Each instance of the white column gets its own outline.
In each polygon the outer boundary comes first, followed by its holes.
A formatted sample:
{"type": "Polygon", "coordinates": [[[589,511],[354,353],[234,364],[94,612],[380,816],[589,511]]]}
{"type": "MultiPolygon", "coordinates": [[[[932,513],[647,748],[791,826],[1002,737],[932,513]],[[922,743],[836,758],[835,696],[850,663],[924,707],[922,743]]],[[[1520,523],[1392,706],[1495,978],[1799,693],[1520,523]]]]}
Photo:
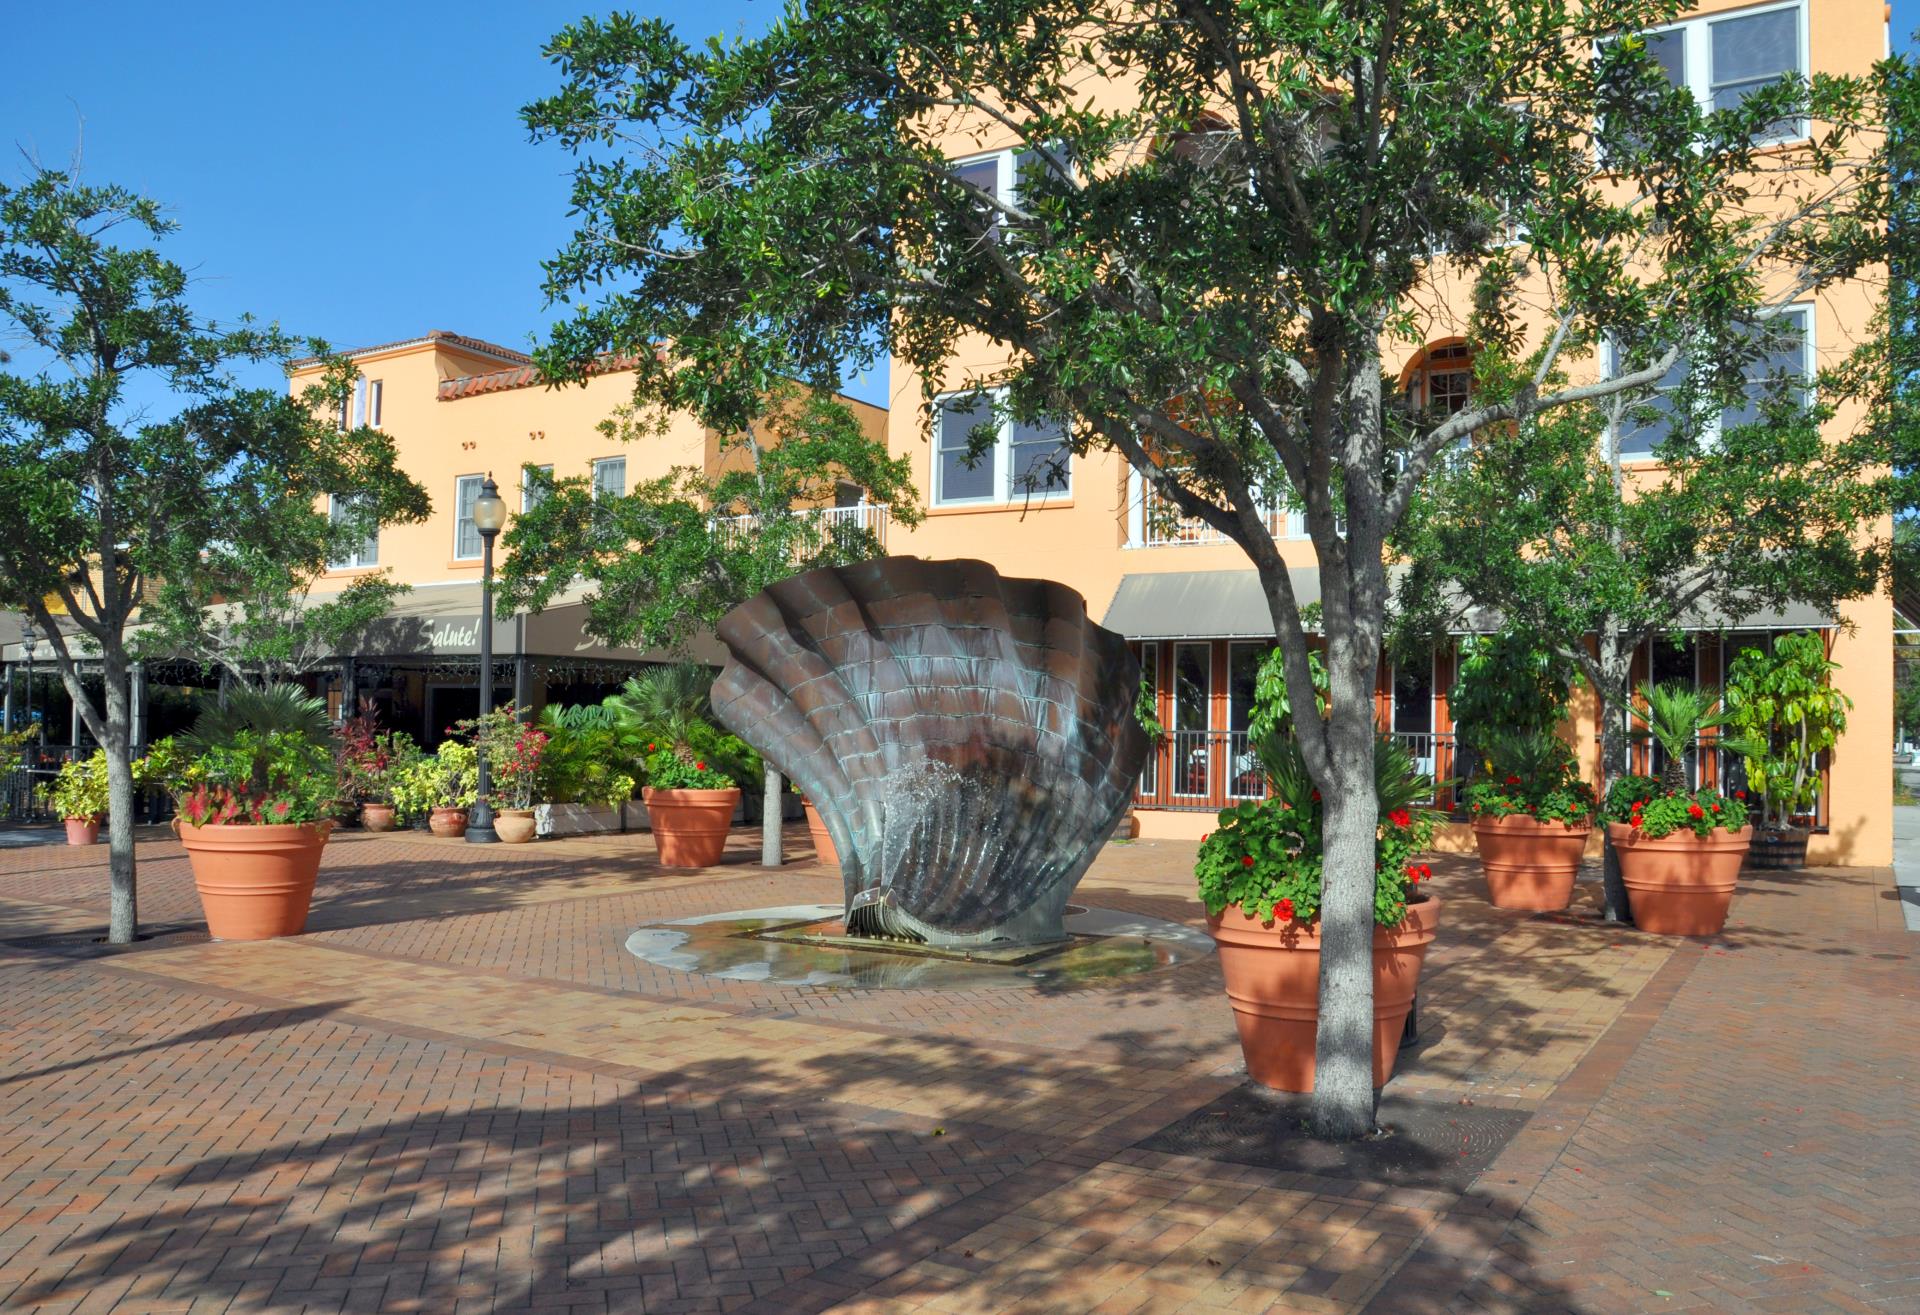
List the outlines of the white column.
{"type": "Polygon", "coordinates": [[[1145,484],[1138,470],[1130,465],[1128,472],[1127,525],[1127,541],[1125,546],[1129,548],[1140,548],[1145,546],[1145,519],[1144,506],[1145,484]]]}

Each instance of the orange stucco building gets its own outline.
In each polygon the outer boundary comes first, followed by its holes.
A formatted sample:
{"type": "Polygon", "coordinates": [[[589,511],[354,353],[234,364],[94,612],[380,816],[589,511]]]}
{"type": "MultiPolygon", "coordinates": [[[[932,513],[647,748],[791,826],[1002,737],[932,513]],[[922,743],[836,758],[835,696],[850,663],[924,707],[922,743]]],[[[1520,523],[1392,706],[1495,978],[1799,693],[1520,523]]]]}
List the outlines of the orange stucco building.
{"type": "MultiPolygon", "coordinates": [[[[1078,588],[1094,616],[1131,638],[1154,682],[1167,738],[1141,780],[1137,811],[1144,835],[1198,836],[1221,806],[1259,789],[1244,736],[1257,663],[1272,641],[1265,603],[1245,556],[1207,529],[1161,514],[1118,454],[1061,455],[1058,432],[1006,424],[987,459],[970,467],[957,456],[975,419],[947,398],[993,376],[1006,357],[989,342],[973,341],[951,362],[944,395],[928,406],[921,379],[896,359],[890,382],[890,410],[853,404],[863,423],[909,459],[927,516],[919,527],[883,526],[890,553],[987,559],[1008,574],[1042,574],[1078,588]]],[[[429,488],[436,510],[425,524],[390,529],[322,581],[323,590],[366,570],[390,568],[414,589],[399,607],[384,649],[351,658],[338,689],[389,703],[429,738],[476,699],[479,547],[464,514],[481,477],[491,470],[513,506],[521,468],[528,463],[623,490],[675,467],[716,461],[719,437],[685,417],[672,418],[661,435],[623,445],[599,427],[630,395],[630,375],[611,369],[581,387],[545,388],[522,353],[448,332],[351,352],[363,379],[346,421],[374,423],[394,435],[404,467],[429,488]]],[[[1885,594],[1848,605],[1843,628],[1809,613],[1719,620],[1681,644],[1656,644],[1640,656],[1641,674],[1718,686],[1731,653],[1776,631],[1811,626],[1824,630],[1854,706],[1847,735],[1828,759],[1811,862],[1880,865],[1891,861],[1892,604],[1885,594]]],[[[1709,95],[1723,38],[1772,55],[1784,70],[1862,73],[1886,51],[1888,15],[1879,0],[1790,0],[1750,5],[1714,0],[1675,28],[1668,42],[1676,74],[1709,95]]],[[[543,615],[496,622],[497,696],[529,704],[597,697],[637,665],[666,655],[604,649],[580,633],[578,607],[564,604],[543,615]]],[[[1376,696],[1381,724],[1405,738],[1436,776],[1455,774],[1447,696],[1455,655],[1451,646],[1422,662],[1383,669],[1376,696]]],[[[1453,312],[1465,299],[1439,296],[1423,348],[1404,357],[1402,381],[1427,406],[1454,409],[1467,400],[1472,371],[1453,312]]],[[[1861,286],[1842,288],[1790,308],[1803,327],[1806,368],[1840,359],[1871,320],[1875,294],[1861,286]]],[[[1016,142],[976,123],[952,139],[954,164],[989,186],[1012,186],[1016,142]]],[[[1303,602],[1317,596],[1315,552],[1298,525],[1279,512],[1274,523],[1303,602]]],[[[1575,694],[1573,735],[1594,768],[1598,730],[1591,698],[1575,694]]],[[[1740,770],[1708,748],[1693,770],[1722,781],[1740,770]]],[[[1470,843],[1458,826],[1447,843],[1470,843]]]]}

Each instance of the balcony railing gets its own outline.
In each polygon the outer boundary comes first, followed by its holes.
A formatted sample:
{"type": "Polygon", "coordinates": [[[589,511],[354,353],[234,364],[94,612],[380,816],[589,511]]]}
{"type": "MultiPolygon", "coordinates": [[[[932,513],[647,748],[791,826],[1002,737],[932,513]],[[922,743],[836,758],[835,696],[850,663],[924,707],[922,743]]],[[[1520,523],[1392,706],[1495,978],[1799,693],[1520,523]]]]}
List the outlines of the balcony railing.
{"type": "MultiPolygon", "coordinates": [[[[1217,545],[1232,542],[1216,529],[1199,519],[1182,516],[1149,484],[1142,490],[1142,540],[1146,546],[1217,545]]],[[[1282,506],[1268,508],[1265,517],[1269,531],[1275,538],[1298,538],[1305,534],[1301,515],[1282,506]]]]}
{"type": "MultiPolygon", "coordinates": [[[[795,548],[799,555],[818,550],[840,535],[860,531],[871,534],[880,547],[885,547],[889,517],[884,506],[862,503],[857,505],[796,510],[793,514],[804,529],[795,548]]],[[[762,518],[756,514],[715,518],[713,522],[715,534],[728,544],[737,543],[741,538],[758,533],[762,525],[762,518]]]]}
{"type": "MultiPolygon", "coordinates": [[[[1181,811],[1216,811],[1241,801],[1264,799],[1269,793],[1265,774],[1245,732],[1177,731],[1166,733],[1142,774],[1135,798],[1136,806],[1181,811]]],[[[1408,747],[1423,774],[1442,780],[1453,774],[1454,741],[1451,734],[1397,733],[1395,737],[1408,747]]],[[[1450,811],[1455,806],[1451,790],[1440,791],[1434,805],[1450,811]]]]}

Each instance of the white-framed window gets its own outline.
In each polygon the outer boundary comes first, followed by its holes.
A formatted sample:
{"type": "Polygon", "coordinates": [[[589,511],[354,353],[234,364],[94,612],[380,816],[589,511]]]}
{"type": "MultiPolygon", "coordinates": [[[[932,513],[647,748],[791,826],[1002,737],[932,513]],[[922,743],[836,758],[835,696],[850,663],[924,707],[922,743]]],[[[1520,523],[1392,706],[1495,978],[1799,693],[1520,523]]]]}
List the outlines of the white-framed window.
{"type": "MultiPolygon", "coordinates": [[[[1757,421],[1768,398],[1784,390],[1795,392],[1804,404],[1813,374],[1814,349],[1812,307],[1794,304],[1767,315],[1761,327],[1765,337],[1756,343],[1751,358],[1743,363],[1746,398],[1742,403],[1722,408],[1701,420],[1700,441],[1711,446],[1726,429],[1757,421]]],[[[1652,395],[1629,409],[1618,439],[1621,460],[1652,460],[1657,446],[1671,437],[1678,418],[1676,411],[1689,368],[1683,355],[1654,387],[1652,395]]],[[[1608,373],[1615,376],[1624,369],[1616,345],[1608,343],[1608,373]]]]}
{"type": "Polygon", "coordinates": [[[996,416],[996,402],[1004,397],[1000,390],[950,395],[937,404],[934,441],[933,506],[1008,504],[1069,496],[1071,490],[1071,455],[1066,424],[1058,421],[1018,421],[1003,413],[996,416]],[[973,450],[976,433],[982,426],[989,426],[991,440],[976,454],[973,450]]]}
{"type": "Polygon", "coordinates": [[[529,464],[522,467],[521,492],[521,511],[524,513],[532,510],[545,500],[547,495],[545,489],[535,484],[532,472],[536,471],[547,480],[551,480],[555,468],[550,464],[536,466],[529,464]]]}
{"type": "Polygon", "coordinates": [[[366,399],[365,422],[369,427],[379,428],[382,423],[383,399],[383,380],[374,379],[366,382],[366,399]]]}
{"type": "Polygon", "coordinates": [[[595,498],[624,496],[626,489],[626,458],[622,456],[595,460],[592,464],[592,484],[595,498]]]}
{"type": "MultiPolygon", "coordinates": [[[[369,526],[364,538],[351,546],[338,558],[328,562],[330,570],[347,570],[378,566],[378,525],[369,526]]],[[[329,495],[329,521],[336,526],[358,513],[361,504],[356,498],[329,495]]]]}
{"type": "Polygon", "coordinates": [[[473,520],[473,510],[481,491],[484,475],[474,474],[459,477],[456,486],[456,533],[454,556],[456,560],[479,560],[482,556],[482,539],[473,520]]]}
{"type": "MultiPolygon", "coordinates": [[[[1810,67],[1805,0],[1791,0],[1783,4],[1762,5],[1727,13],[1699,16],[1641,34],[1650,56],[1674,87],[1687,87],[1705,110],[1735,109],[1747,97],[1792,75],[1806,76],[1810,67]]],[[[1809,125],[1803,117],[1781,118],[1754,138],[1759,144],[1791,141],[1805,136],[1809,125]]]]}
{"type": "MultiPolygon", "coordinates": [[[[1016,207],[1021,205],[1023,180],[1042,170],[1053,167],[1046,155],[1035,149],[1018,148],[1001,150],[955,159],[949,166],[953,176],[992,197],[1002,205],[1016,207]]],[[[996,213],[989,226],[997,231],[1004,216],[996,213]]]]}

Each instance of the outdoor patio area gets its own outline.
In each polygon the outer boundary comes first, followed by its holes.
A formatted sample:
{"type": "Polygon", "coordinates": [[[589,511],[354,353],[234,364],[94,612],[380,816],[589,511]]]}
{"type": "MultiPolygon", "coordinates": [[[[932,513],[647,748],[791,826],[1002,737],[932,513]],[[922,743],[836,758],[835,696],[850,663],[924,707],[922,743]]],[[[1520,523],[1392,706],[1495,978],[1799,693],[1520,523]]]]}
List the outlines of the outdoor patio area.
{"type": "MultiPolygon", "coordinates": [[[[1588,882],[1568,915],[1507,914],[1487,906],[1473,859],[1434,862],[1443,925],[1422,979],[1418,1034],[1386,1091],[1388,1113],[1429,1129],[1396,1163],[1257,1156],[1190,1116],[1242,1084],[1240,1052],[1213,956],[1084,986],[997,977],[966,990],[784,985],[678,971],[628,952],[636,927],[697,915],[838,901],[841,883],[794,828],[785,870],[758,867],[758,835],[737,831],[722,867],[684,875],[659,870],[647,836],[481,848],[410,833],[334,837],[305,937],[257,943],[210,943],[180,847],[168,839],[140,844],[143,944],[118,953],[103,947],[106,848],[4,848],[0,860],[0,1309],[127,1312],[472,1310],[945,1312],[1908,1311],[1920,1309],[1920,1142],[1911,1018],[1920,978],[1890,871],[1746,873],[1725,934],[1703,943],[1663,939],[1598,924],[1588,882]],[[1464,1167],[1436,1147],[1458,1127],[1464,1167]]],[[[1110,845],[1074,896],[1076,904],[1200,928],[1191,843],[1110,845]]]]}

